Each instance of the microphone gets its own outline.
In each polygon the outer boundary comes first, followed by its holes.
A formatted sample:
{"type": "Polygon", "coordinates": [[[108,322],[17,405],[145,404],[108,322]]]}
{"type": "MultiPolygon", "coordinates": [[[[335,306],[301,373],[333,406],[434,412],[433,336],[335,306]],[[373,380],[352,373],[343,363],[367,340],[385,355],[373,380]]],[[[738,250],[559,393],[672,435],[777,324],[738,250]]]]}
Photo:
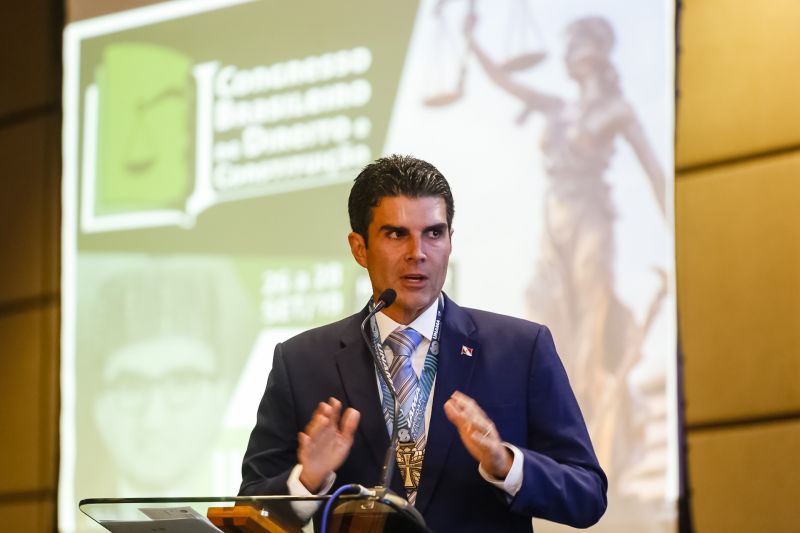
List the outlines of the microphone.
{"type": "Polygon", "coordinates": [[[396,299],[396,291],[391,288],[387,288],[378,296],[378,301],[373,309],[362,322],[361,327],[362,336],[373,359],[374,364],[392,397],[394,408],[392,435],[383,466],[380,484],[372,490],[372,498],[394,508],[411,520],[423,531],[427,531],[424,519],[417,509],[409,504],[407,500],[395,494],[389,489],[395,461],[395,451],[397,446],[399,429],[398,424],[399,398],[390,375],[375,351],[366,331],[366,327],[372,317],[382,310],[390,306],[396,299]]]}
{"type": "Polygon", "coordinates": [[[377,304],[371,313],[370,317],[385,308],[387,308],[393,304],[396,299],[397,295],[396,291],[391,288],[387,288],[379,295],[377,304]]]}
{"type": "MultiPolygon", "coordinates": [[[[387,371],[384,375],[384,369],[377,355],[373,351],[372,343],[368,339],[365,330],[366,325],[372,317],[383,309],[389,307],[395,300],[397,296],[396,292],[393,288],[388,288],[379,295],[377,304],[361,324],[361,333],[374,360],[375,365],[381,372],[381,376],[388,386],[393,396],[395,403],[395,412],[397,412],[398,401],[396,392],[391,379],[387,371]]],[[[244,458],[242,468],[248,468],[252,470],[261,477],[266,478],[254,463],[256,459],[274,452],[272,449],[266,449],[244,458]]],[[[385,479],[387,470],[391,470],[389,466],[384,465],[383,474],[383,486],[388,487],[389,478],[385,479]]],[[[393,434],[397,431],[395,427],[393,434]]]]}
{"type": "Polygon", "coordinates": [[[390,375],[377,354],[373,348],[373,345],[366,332],[366,327],[372,317],[383,309],[389,307],[396,299],[396,291],[390,288],[386,288],[378,297],[378,301],[373,309],[364,320],[361,325],[361,330],[362,336],[372,357],[376,368],[379,372],[381,378],[391,394],[394,405],[394,412],[392,434],[390,445],[388,449],[382,470],[380,488],[388,490],[390,483],[393,469],[398,436],[398,421],[397,414],[399,410],[399,398],[390,375]]]}
{"type": "MultiPolygon", "coordinates": [[[[391,442],[386,454],[381,477],[381,484],[372,489],[368,489],[359,485],[346,485],[341,487],[332,495],[325,508],[323,520],[327,517],[333,503],[339,495],[339,490],[357,488],[360,492],[356,495],[369,498],[366,504],[362,504],[361,512],[374,512],[382,515],[386,512],[374,506],[375,501],[393,509],[413,524],[413,531],[428,532],[424,519],[419,511],[409,504],[407,500],[393,493],[389,488],[392,472],[394,468],[395,452],[398,439],[398,426],[399,398],[390,375],[375,351],[372,343],[366,333],[366,327],[372,317],[382,310],[393,304],[397,296],[396,290],[387,287],[379,296],[376,304],[361,324],[361,334],[373,359],[373,363],[378,370],[381,378],[389,390],[394,403],[394,416],[391,442]]],[[[251,469],[262,478],[266,478],[256,466],[255,461],[261,457],[274,452],[270,449],[254,453],[243,459],[243,469],[251,469]]]]}

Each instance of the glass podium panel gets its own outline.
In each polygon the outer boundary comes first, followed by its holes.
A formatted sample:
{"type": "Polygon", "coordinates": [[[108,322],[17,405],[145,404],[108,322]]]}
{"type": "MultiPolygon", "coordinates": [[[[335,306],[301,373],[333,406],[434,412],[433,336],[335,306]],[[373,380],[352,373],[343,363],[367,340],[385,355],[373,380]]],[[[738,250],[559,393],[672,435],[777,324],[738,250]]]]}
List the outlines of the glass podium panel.
{"type": "MultiPolygon", "coordinates": [[[[79,504],[80,511],[107,530],[116,533],[243,533],[292,533],[319,530],[322,511],[330,497],[263,496],[259,497],[201,497],[179,498],[93,499],[82,500],[79,504]],[[300,520],[293,510],[293,503],[305,502],[318,510],[310,525],[300,520]]],[[[399,497],[387,493],[381,496],[372,497],[344,495],[338,497],[328,517],[327,531],[344,533],[415,532],[429,532],[418,512],[399,497]]]]}

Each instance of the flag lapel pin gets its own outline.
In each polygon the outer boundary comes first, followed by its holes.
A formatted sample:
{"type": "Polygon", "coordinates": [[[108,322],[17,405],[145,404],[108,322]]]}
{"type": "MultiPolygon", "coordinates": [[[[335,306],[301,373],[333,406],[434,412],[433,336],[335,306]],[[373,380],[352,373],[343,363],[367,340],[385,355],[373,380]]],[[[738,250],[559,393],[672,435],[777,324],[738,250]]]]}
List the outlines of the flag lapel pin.
{"type": "Polygon", "coordinates": [[[462,344],[461,351],[461,355],[472,357],[473,353],[473,348],[463,345],[462,344]]]}

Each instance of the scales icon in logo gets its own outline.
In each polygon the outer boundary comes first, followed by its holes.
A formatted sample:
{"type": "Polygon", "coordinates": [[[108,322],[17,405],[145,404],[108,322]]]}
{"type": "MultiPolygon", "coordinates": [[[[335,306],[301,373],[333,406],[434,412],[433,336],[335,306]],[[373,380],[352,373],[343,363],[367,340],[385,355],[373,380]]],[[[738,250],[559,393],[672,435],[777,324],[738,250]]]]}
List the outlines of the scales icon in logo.
{"type": "Polygon", "coordinates": [[[94,83],[86,89],[83,131],[83,187],[82,229],[87,232],[169,224],[185,224],[184,206],[194,187],[194,145],[193,141],[194,101],[194,86],[191,71],[193,64],[190,58],[169,48],[143,43],[114,43],[104,49],[101,63],[96,70],[94,83]]]}

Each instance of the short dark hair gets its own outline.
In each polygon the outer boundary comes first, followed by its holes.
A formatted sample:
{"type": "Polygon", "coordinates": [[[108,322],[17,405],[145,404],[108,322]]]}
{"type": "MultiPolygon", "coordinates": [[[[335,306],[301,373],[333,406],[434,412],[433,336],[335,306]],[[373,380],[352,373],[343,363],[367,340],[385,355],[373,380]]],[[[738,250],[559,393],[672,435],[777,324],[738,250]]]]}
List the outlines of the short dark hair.
{"type": "Polygon", "coordinates": [[[448,229],[452,229],[452,222],[454,215],[454,200],[447,180],[434,166],[427,162],[408,155],[393,154],[379,159],[367,165],[355,179],[349,196],[348,207],[351,228],[367,242],[369,225],[372,220],[372,211],[383,197],[407,196],[411,198],[428,197],[441,197],[445,200],[448,229]]]}

